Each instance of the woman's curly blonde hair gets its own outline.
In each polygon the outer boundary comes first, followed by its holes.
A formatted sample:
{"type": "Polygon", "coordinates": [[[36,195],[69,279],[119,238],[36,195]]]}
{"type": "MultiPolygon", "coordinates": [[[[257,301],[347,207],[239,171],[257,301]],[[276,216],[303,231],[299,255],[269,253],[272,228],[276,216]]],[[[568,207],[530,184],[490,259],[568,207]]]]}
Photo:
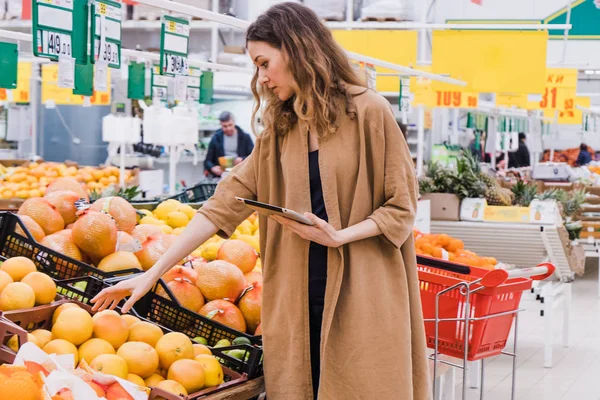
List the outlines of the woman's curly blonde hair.
{"type": "Polygon", "coordinates": [[[255,101],[253,113],[253,122],[262,106],[262,121],[265,128],[263,134],[273,133],[282,135],[289,131],[299,120],[306,122],[317,131],[318,136],[324,137],[336,131],[339,114],[343,111],[349,114],[351,99],[345,88],[347,84],[364,86],[351,65],[343,50],[335,41],[331,33],[321,22],[314,12],[301,4],[288,2],[279,4],[270,8],[249,26],[246,35],[246,44],[251,41],[264,42],[284,52],[288,58],[288,67],[293,77],[293,87],[295,95],[283,102],[275,94],[258,86],[258,67],[253,75],[251,86],[255,101]]]}

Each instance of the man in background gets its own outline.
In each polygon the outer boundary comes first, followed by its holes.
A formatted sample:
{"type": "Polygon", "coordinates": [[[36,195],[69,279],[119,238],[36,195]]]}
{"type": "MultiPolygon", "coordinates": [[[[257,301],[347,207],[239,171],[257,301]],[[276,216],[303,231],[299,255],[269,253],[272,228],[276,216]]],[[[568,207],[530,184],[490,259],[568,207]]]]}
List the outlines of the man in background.
{"type": "Polygon", "coordinates": [[[531,166],[530,157],[530,153],[528,148],[526,144],[526,137],[525,133],[521,132],[518,135],[519,143],[517,151],[513,153],[509,153],[509,163],[508,168],[518,168],[527,167],[531,166]]]}
{"type": "Polygon", "coordinates": [[[219,119],[221,128],[215,132],[210,142],[204,165],[207,172],[214,177],[220,177],[224,172],[219,163],[219,157],[234,157],[233,166],[240,164],[245,158],[249,156],[255,146],[249,134],[245,133],[241,128],[235,124],[235,120],[233,114],[227,111],[220,113],[219,119]]]}

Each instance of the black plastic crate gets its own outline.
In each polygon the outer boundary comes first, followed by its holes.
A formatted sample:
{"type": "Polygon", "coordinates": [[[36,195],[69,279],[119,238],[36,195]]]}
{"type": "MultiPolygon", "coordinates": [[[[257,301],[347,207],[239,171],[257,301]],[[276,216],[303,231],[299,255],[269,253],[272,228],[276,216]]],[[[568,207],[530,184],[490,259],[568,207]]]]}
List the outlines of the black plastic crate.
{"type": "Polygon", "coordinates": [[[91,275],[101,279],[120,275],[124,275],[141,272],[137,269],[132,269],[109,273],[104,272],[92,266],[80,261],[75,260],[48,248],[36,242],[25,226],[17,215],[9,212],[0,212],[0,256],[7,258],[22,256],[31,259],[34,263],[39,271],[47,274],[56,280],[61,280],[91,275]],[[24,236],[15,232],[18,225],[26,235],[24,236]]]}
{"type": "Polygon", "coordinates": [[[219,183],[213,182],[203,182],[194,186],[187,188],[181,193],[168,198],[171,199],[175,199],[183,203],[195,203],[204,202],[208,200],[214,193],[218,184],[219,183]]]}
{"type": "Polygon", "coordinates": [[[91,301],[98,293],[105,288],[110,287],[105,282],[93,276],[85,276],[81,277],[62,280],[55,280],[57,287],[57,294],[69,299],[78,301],[85,304],[92,306],[91,301]]]}
{"type": "Polygon", "coordinates": [[[248,375],[248,379],[254,379],[263,375],[263,353],[262,348],[260,348],[246,344],[223,347],[211,348],[212,354],[218,358],[221,364],[239,373],[244,373],[248,375]],[[226,354],[232,350],[242,350],[244,353],[240,359],[228,354],[226,354]]]}

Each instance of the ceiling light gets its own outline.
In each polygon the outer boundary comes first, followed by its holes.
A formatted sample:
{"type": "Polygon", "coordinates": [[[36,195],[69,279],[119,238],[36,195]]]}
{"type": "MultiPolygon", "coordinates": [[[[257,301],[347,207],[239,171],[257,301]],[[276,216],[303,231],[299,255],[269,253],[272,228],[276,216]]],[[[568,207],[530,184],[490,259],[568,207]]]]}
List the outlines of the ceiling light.
{"type": "Polygon", "coordinates": [[[595,73],[595,74],[600,75],[600,70],[596,70],[595,73]]]}

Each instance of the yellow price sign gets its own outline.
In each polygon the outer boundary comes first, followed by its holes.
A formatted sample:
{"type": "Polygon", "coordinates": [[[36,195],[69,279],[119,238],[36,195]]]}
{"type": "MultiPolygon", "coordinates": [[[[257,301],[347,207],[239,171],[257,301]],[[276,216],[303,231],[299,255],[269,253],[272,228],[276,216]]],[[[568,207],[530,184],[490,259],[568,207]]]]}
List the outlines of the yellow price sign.
{"type": "Polygon", "coordinates": [[[436,107],[445,108],[477,108],[478,104],[478,97],[477,93],[456,91],[443,91],[438,90],[434,91],[433,100],[434,102],[432,106],[436,107]]]}
{"type": "MultiPolygon", "coordinates": [[[[58,105],[82,105],[84,102],[84,96],[72,94],[72,89],[58,87],[57,83],[58,79],[58,64],[47,64],[42,66],[42,103],[46,103],[48,100],[52,100],[58,105]]],[[[94,91],[92,96],[90,98],[90,103],[93,105],[111,105],[111,98],[110,91],[102,92],[94,91]]],[[[110,69],[107,70],[108,87],[110,87],[110,69]]]]}
{"type": "MultiPolygon", "coordinates": [[[[589,97],[578,97],[574,96],[565,100],[564,107],[558,111],[558,124],[565,125],[577,125],[582,123],[583,119],[583,115],[581,111],[575,106],[579,106],[589,108],[591,103],[591,102],[589,97]]],[[[544,111],[544,116],[550,118],[555,118],[555,110],[544,111]]]]}
{"type": "MultiPolygon", "coordinates": [[[[29,62],[18,62],[18,72],[17,87],[12,90],[13,96],[13,101],[16,103],[30,103],[30,83],[32,71],[32,64],[29,62]]],[[[0,101],[8,101],[8,94],[6,89],[0,89],[0,101]]]]}

